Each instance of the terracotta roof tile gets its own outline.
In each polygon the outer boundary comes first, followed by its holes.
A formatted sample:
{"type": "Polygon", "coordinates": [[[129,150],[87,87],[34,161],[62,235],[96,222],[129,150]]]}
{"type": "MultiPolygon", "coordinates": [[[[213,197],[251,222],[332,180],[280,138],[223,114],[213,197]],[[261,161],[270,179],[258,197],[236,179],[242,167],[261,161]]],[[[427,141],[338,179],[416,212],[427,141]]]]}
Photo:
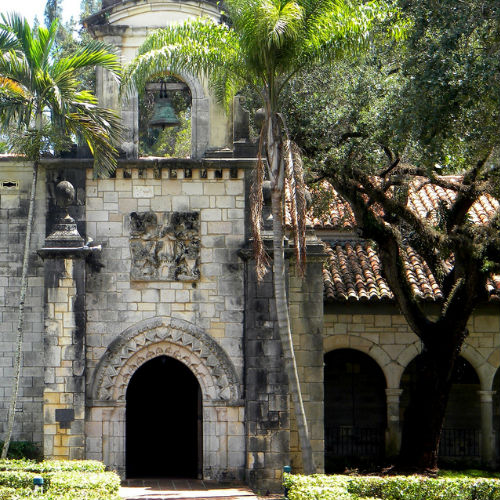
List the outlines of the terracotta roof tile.
{"type": "MultiPolygon", "coordinates": [[[[426,182],[424,178],[417,178],[411,187],[409,195],[408,205],[420,218],[436,221],[439,208],[441,203],[448,204],[452,203],[456,196],[455,192],[426,182]]],[[[348,203],[336,193],[334,189],[327,182],[323,182],[319,191],[321,196],[329,198],[329,209],[324,215],[318,216],[309,215],[308,219],[315,229],[330,229],[343,230],[355,228],[356,224],[352,210],[348,203]]],[[[470,209],[469,214],[471,221],[477,224],[485,224],[499,208],[499,202],[490,195],[482,195],[470,209]]],[[[460,182],[461,176],[445,176],[448,181],[460,182]]]]}
{"type": "MultiPolygon", "coordinates": [[[[329,301],[393,300],[393,294],[381,272],[381,265],[376,245],[372,242],[361,240],[326,242],[327,259],[323,271],[325,299],[329,301]]],[[[437,223],[440,204],[451,204],[457,195],[454,191],[429,184],[424,178],[415,180],[409,194],[408,205],[419,217],[437,223]]],[[[410,246],[405,251],[405,271],[409,282],[415,295],[422,300],[429,301],[442,299],[442,292],[427,264],[410,246]]],[[[321,217],[309,216],[308,220],[315,229],[354,230],[356,225],[353,213],[348,203],[339,196],[328,183],[323,183],[321,189],[328,198],[329,212],[321,217]]],[[[470,220],[476,224],[486,224],[499,208],[499,201],[489,195],[482,195],[469,211],[470,220]]],[[[500,299],[500,275],[493,275],[488,281],[487,287],[490,297],[500,299]]],[[[446,176],[448,182],[461,182],[461,176],[446,176]]]]}
{"type": "MultiPolygon", "coordinates": [[[[338,301],[390,300],[394,298],[388,284],[382,275],[380,259],[376,248],[376,244],[370,241],[360,240],[356,241],[344,241],[325,244],[327,257],[323,272],[325,300],[338,301]]],[[[442,298],[442,293],[427,265],[413,249],[409,247],[406,251],[405,258],[405,270],[410,284],[416,296],[424,300],[434,300],[442,298]]],[[[498,284],[500,288],[500,278],[498,284]]]]}

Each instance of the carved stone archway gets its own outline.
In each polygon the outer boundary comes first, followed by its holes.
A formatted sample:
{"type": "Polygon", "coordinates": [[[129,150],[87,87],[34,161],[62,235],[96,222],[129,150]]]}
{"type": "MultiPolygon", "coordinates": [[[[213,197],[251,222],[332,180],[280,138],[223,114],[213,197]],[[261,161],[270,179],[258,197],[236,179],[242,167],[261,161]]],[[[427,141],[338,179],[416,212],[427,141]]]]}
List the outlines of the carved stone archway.
{"type": "Polygon", "coordinates": [[[110,344],[96,368],[90,393],[94,401],[103,401],[123,402],[128,381],[133,373],[142,363],[156,355],[166,354],[182,361],[196,374],[202,388],[204,399],[218,400],[228,402],[234,402],[240,399],[240,386],[234,366],[224,350],[208,335],[201,329],[183,320],[166,318],[151,318],[128,328],[110,344]]]}
{"type": "Polygon", "coordinates": [[[88,391],[87,446],[87,457],[101,460],[124,477],[125,467],[126,392],[130,379],[137,369],[149,360],[159,356],[169,356],[182,362],[191,370],[199,382],[202,394],[203,430],[203,479],[218,479],[222,477],[243,480],[244,462],[244,405],[241,399],[241,387],[238,375],[230,359],[221,346],[200,328],[183,320],[167,318],[151,318],[128,328],[110,344],[96,368],[88,391]]]}

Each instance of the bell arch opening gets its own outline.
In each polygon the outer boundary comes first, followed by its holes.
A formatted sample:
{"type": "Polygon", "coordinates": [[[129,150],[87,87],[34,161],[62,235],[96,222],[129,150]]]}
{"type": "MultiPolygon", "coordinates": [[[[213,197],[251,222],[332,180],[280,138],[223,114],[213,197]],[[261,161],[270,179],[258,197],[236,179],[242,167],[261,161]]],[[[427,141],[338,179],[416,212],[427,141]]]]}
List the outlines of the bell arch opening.
{"type": "Polygon", "coordinates": [[[325,396],[324,411],[325,433],[325,473],[343,470],[348,466],[367,465],[383,456],[385,448],[385,435],[387,414],[385,393],[386,381],[382,370],[374,360],[366,354],[352,349],[337,349],[324,355],[324,392],[325,396]]]}
{"type": "Polygon", "coordinates": [[[183,363],[169,356],[161,355],[146,362],[137,369],[130,379],[126,393],[126,424],[125,428],[126,440],[126,476],[130,478],[137,477],[161,477],[198,478],[202,476],[202,430],[203,426],[202,413],[202,398],[201,389],[197,379],[190,369],[183,363]]]}
{"type": "Polygon", "coordinates": [[[192,156],[192,96],[190,86],[181,79],[171,75],[165,75],[149,82],[146,86],[144,91],[139,96],[138,102],[139,132],[139,139],[138,152],[140,157],[152,156],[157,157],[188,158],[192,156]]]}

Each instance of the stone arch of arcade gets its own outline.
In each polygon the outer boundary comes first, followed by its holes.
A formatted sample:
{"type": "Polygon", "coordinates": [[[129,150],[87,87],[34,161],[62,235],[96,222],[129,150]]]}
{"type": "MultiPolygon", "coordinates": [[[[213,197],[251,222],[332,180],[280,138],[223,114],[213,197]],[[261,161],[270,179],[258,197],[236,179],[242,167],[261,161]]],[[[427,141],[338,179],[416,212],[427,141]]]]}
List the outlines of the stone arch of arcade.
{"type": "Polygon", "coordinates": [[[324,382],[325,400],[324,405],[325,445],[325,472],[333,472],[339,468],[359,464],[366,460],[378,459],[385,454],[385,437],[387,424],[386,403],[386,378],[377,361],[367,353],[351,348],[337,348],[326,353],[324,357],[324,382]]]}
{"type": "MultiPolygon", "coordinates": [[[[401,404],[400,400],[403,392],[402,383],[403,374],[412,361],[420,354],[422,348],[421,342],[417,340],[400,351],[396,356],[392,356],[381,346],[364,337],[359,343],[353,335],[333,335],[325,338],[324,343],[324,353],[338,349],[354,349],[366,354],[376,361],[383,372],[387,383],[386,390],[387,421],[386,440],[386,454],[389,456],[398,454],[401,437],[401,404]]],[[[479,447],[481,456],[481,462],[485,465],[494,465],[495,455],[500,457],[500,446],[494,438],[495,432],[500,432],[500,371],[492,360],[485,358],[472,344],[466,343],[462,346],[461,357],[468,362],[478,377],[477,384],[471,390],[477,394],[477,408],[480,416],[475,415],[476,420],[480,419],[479,447]]]]}
{"type": "MultiPolygon", "coordinates": [[[[494,381],[496,370],[494,366],[472,345],[465,343],[462,348],[454,377],[454,381],[446,415],[440,453],[446,459],[480,462],[484,465],[489,466],[493,465],[495,457],[494,432],[494,407],[493,400],[495,392],[494,381]]],[[[420,342],[415,342],[414,348],[410,347],[405,356],[397,358],[402,368],[401,379],[399,383],[401,399],[398,403],[401,419],[408,402],[408,393],[410,389],[412,373],[415,368],[416,359],[421,351],[420,342]]]]}
{"type": "MultiPolygon", "coordinates": [[[[111,343],[95,369],[89,390],[90,398],[87,404],[90,411],[87,424],[91,432],[87,434],[87,455],[100,459],[124,476],[126,460],[125,432],[126,422],[126,394],[129,383],[134,374],[149,361],[162,356],[172,358],[187,366],[197,379],[201,391],[203,428],[202,458],[204,478],[216,478],[222,475],[231,477],[231,471],[227,471],[227,434],[220,430],[228,428],[228,422],[235,420],[243,404],[241,400],[241,384],[231,361],[223,349],[201,329],[192,324],[182,320],[166,318],[153,318],[129,327],[111,343]]],[[[244,435],[233,436],[233,441],[239,439],[244,443],[244,435]]]]}

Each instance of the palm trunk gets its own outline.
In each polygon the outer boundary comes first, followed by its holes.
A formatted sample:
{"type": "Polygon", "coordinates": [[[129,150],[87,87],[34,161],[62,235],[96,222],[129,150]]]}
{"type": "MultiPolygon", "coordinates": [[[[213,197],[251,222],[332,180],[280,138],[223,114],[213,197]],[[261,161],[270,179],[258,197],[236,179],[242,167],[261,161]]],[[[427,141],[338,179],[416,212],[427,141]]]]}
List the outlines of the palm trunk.
{"type": "Polygon", "coordinates": [[[14,425],[15,415],[15,409],[18,397],[21,370],[22,352],[22,348],[24,333],[23,327],[24,323],[24,318],[25,302],[28,280],[28,265],[34,214],[34,207],[39,163],[38,158],[33,164],[32,181],[25,240],[22,269],[21,287],[18,311],[17,336],[16,341],[16,349],[14,363],[14,380],[8,413],[7,430],[2,450],[1,457],[3,459],[7,457],[14,425]]]}
{"type": "Polygon", "coordinates": [[[272,198],[273,226],[273,245],[274,259],[273,276],[276,310],[278,325],[290,390],[294,406],[302,456],[303,466],[305,474],[312,474],[316,472],[312,452],[307,423],[298,374],[290,326],[286,289],[283,238],[283,227],[281,213],[281,193],[273,191],[272,198]]]}
{"type": "Polygon", "coordinates": [[[269,106],[267,113],[267,153],[270,170],[272,190],[273,238],[273,280],[276,311],[279,332],[289,386],[293,401],[300,443],[304,474],[314,474],[316,470],[313,458],[306,417],[298,374],[290,325],[287,296],[286,290],[284,248],[283,241],[284,237],[283,230],[282,207],[284,188],[284,166],[281,156],[282,148],[280,131],[274,116],[269,106]]]}

